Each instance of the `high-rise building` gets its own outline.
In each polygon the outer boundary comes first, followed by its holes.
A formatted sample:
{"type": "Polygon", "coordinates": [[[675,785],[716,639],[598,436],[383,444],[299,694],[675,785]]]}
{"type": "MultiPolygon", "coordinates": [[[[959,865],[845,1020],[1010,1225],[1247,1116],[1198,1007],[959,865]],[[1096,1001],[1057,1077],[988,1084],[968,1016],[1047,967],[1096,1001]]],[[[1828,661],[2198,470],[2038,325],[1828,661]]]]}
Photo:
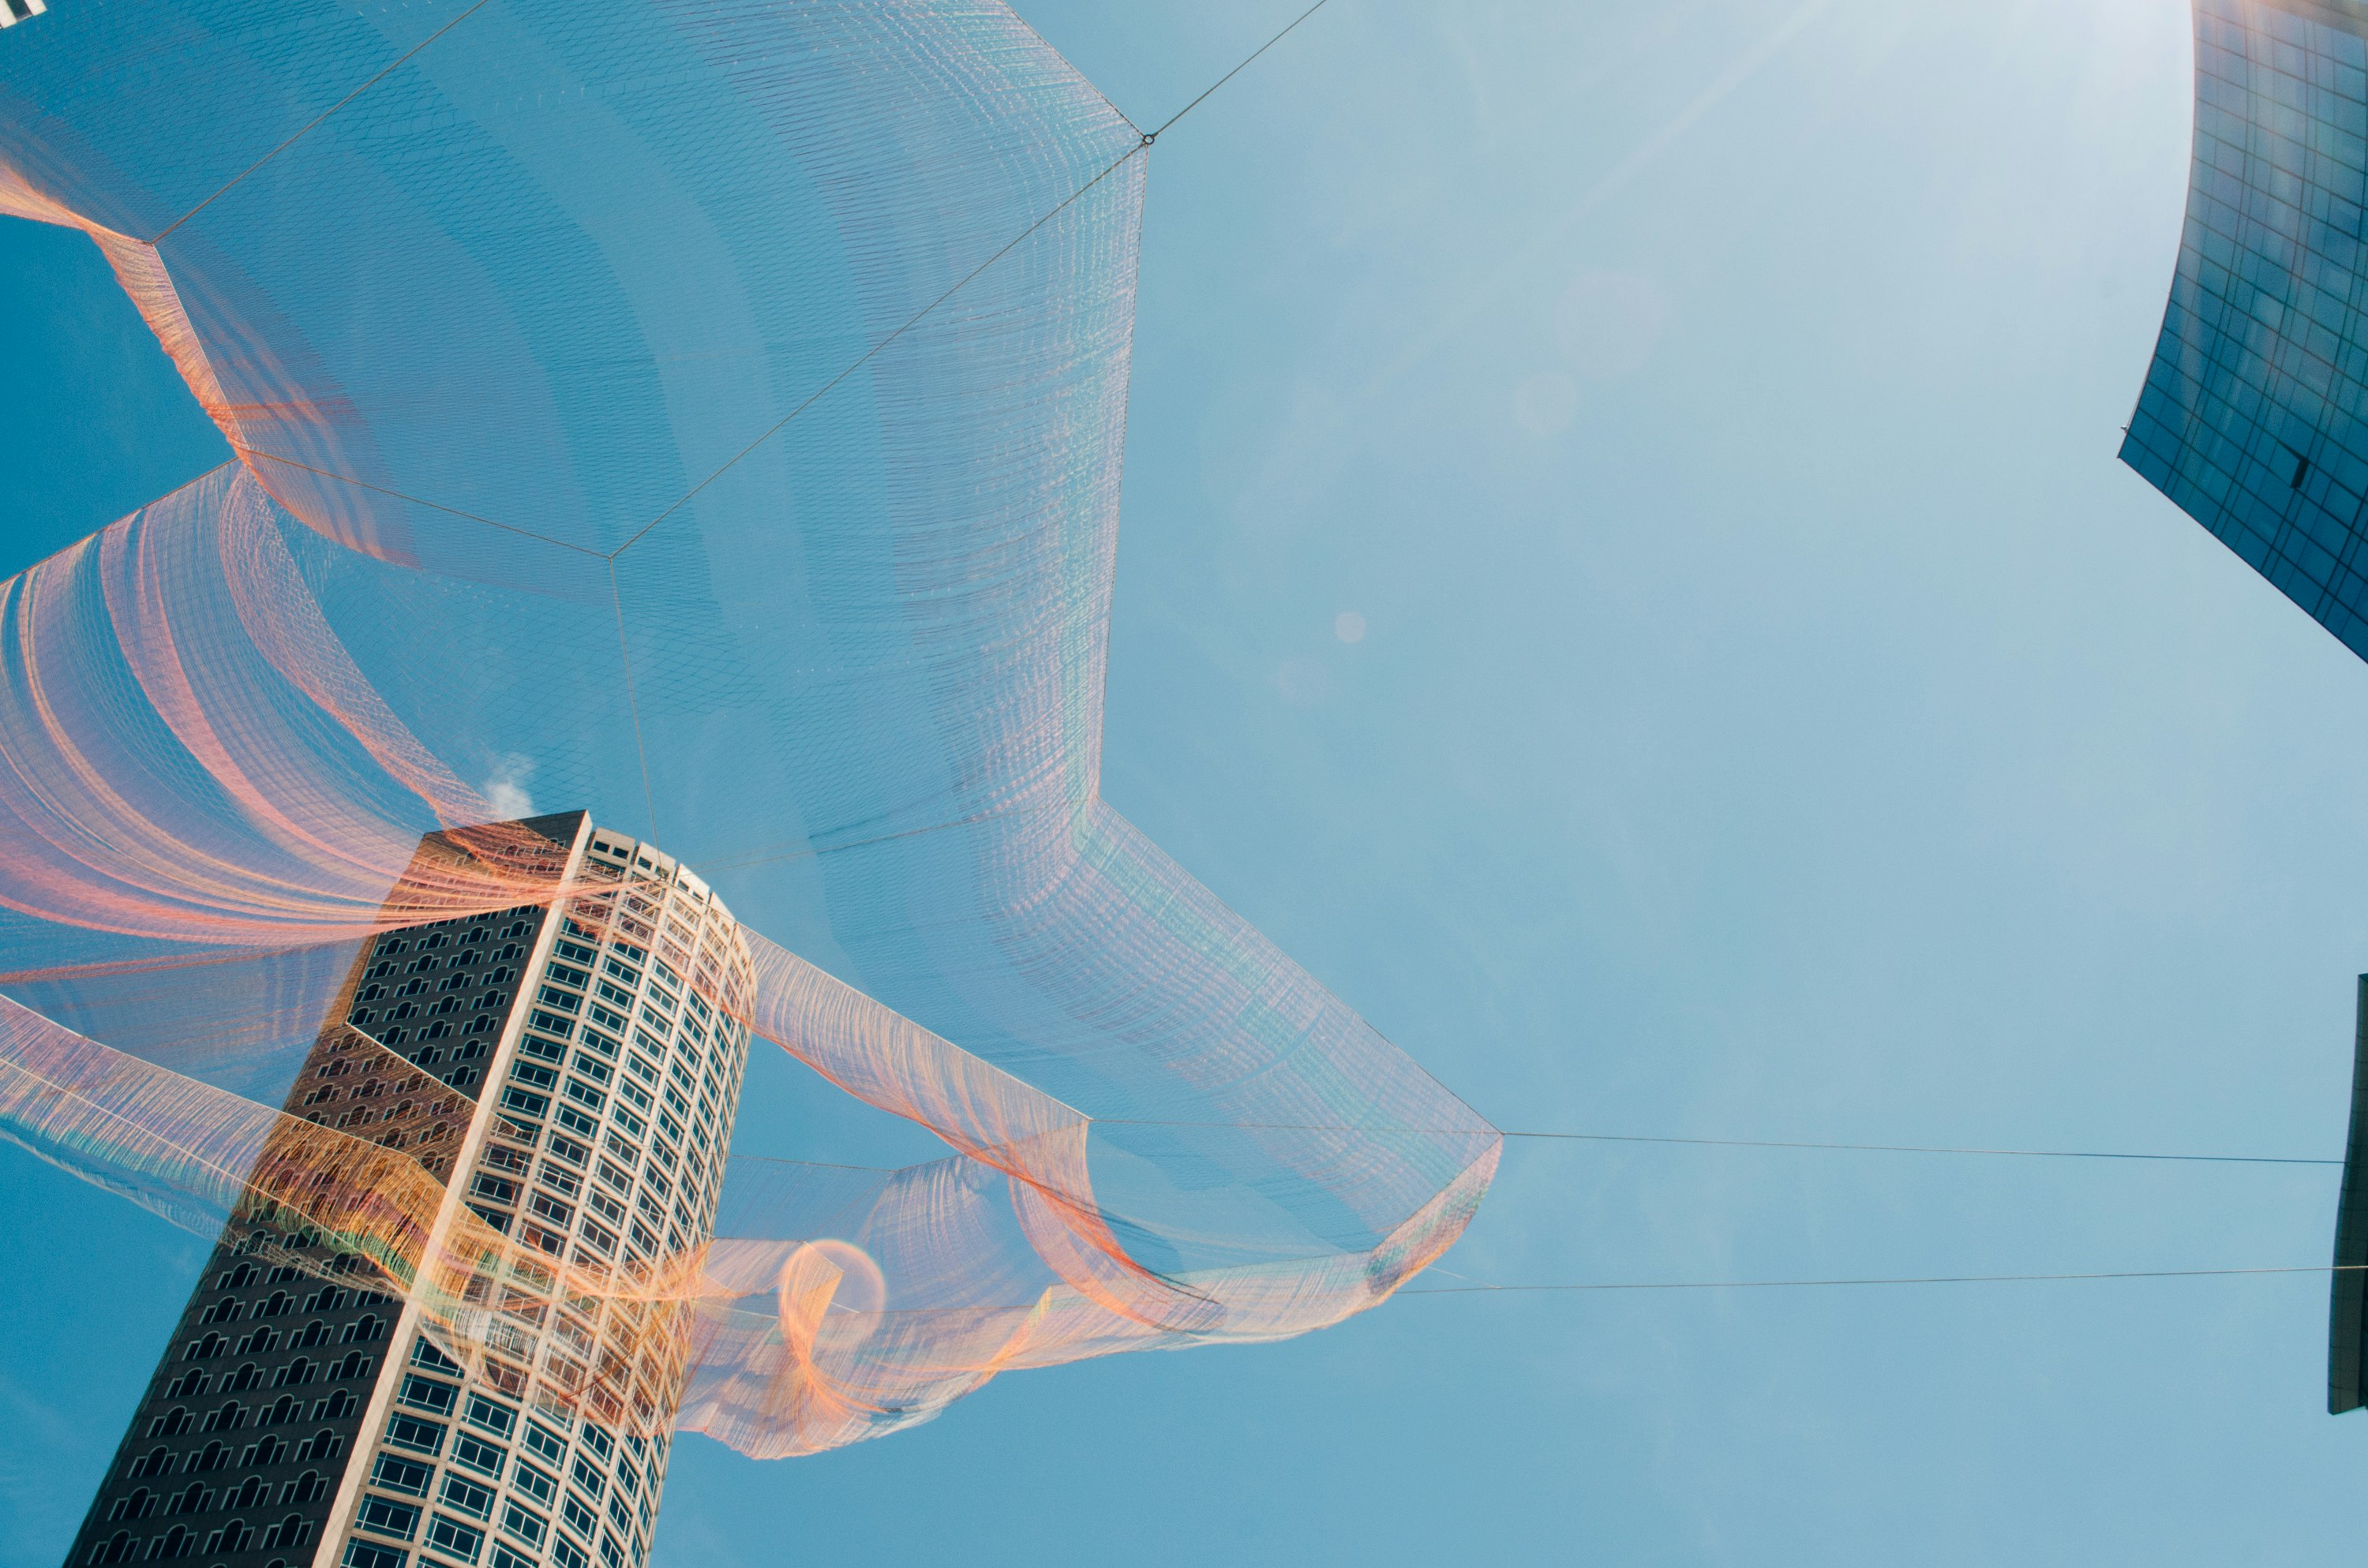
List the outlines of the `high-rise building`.
{"type": "Polygon", "coordinates": [[[749,1039],[733,1015],[750,981],[748,950],[730,914],[697,877],[649,846],[594,827],[582,812],[527,820],[506,835],[429,835],[389,901],[388,929],[367,943],[287,1097],[282,1130],[257,1169],[328,1129],[404,1154],[442,1187],[435,1233],[498,1233],[499,1244],[451,1251],[420,1289],[398,1295],[349,1237],[326,1235],[255,1187],[228,1221],[75,1542],[67,1567],[189,1557],[208,1568],[642,1568],[649,1551],[688,1348],[662,1281],[710,1237],[749,1039]],[[506,877],[550,884],[552,894],[501,911],[418,921],[469,860],[501,856],[506,877]]]}
{"type": "Polygon", "coordinates": [[[2353,650],[2368,657],[2368,5],[2357,0],[2194,0],[2196,95],[2192,169],[2182,238],[2158,344],[2121,450],[2121,458],[2353,650]]]}
{"type": "MultiPolygon", "coordinates": [[[[2154,358],[2120,453],[2124,460],[2360,655],[2368,652],[2368,5],[2360,0],[2194,0],[2196,97],[2192,171],[2178,263],[2154,358]]],[[[2368,1403],[2368,976],[2362,977],[2351,1129],[2339,1210],[2329,1323],[2328,1410],[2339,1415],[2368,1403]]]]}
{"type": "Polygon", "coordinates": [[[2359,977],[2355,1019],[2354,1064],[2350,1126],[2339,1201],[2330,1314],[2328,1372],[2328,1410],[2339,1415],[2368,1404],[2368,973],[2359,977]]]}

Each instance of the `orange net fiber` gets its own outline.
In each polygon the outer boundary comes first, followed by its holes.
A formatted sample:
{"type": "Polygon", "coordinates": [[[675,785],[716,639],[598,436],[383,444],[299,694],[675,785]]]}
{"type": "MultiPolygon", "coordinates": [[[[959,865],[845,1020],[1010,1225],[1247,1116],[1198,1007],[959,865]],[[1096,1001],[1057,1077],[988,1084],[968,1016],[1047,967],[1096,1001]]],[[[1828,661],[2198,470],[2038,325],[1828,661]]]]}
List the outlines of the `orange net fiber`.
{"type": "Polygon", "coordinates": [[[0,39],[0,210],[91,234],[237,459],[0,586],[0,1131],[189,1224],[279,1213],[419,1301],[464,1357],[576,1300],[616,1302],[664,1340],[686,1426],[761,1456],[811,1452],[923,1421],[999,1372],[1120,1350],[1285,1337],[1372,1307],[1454,1242],[1494,1176],[1499,1135],[1099,800],[1100,727],[1145,140],[1000,4],[664,0],[628,8],[536,0],[165,4],[56,8],[0,39]],[[552,876],[513,826],[540,804],[639,835],[700,871],[738,920],[746,958],[687,976],[696,995],[855,1097],[934,1131],[947,1155],[895,1172],[734,1160],[711,1242],[637,1275],[557,1267],[445,1205],[438,1096],[334,1028],[362,943],[388,928],[528,905],[606,911],[619,886],[552,876]],[[269,1108],[337,1050],[372,1062],[408,1119],[366,1137],[269,1108]],[[411,871],[425,834],[468,849],[411,871]]]}

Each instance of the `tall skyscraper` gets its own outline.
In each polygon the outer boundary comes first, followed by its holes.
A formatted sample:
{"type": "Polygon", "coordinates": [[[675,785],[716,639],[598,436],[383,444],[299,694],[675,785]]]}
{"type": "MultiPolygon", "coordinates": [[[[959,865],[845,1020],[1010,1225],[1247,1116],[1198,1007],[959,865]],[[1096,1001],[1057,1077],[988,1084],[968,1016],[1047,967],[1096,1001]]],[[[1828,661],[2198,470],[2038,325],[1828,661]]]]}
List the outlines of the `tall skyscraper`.
{"type": "Polygon", "coordinates": [[[2368,657],[2368,562],[2362,559],[2368,487],[2368,5],[2356,0],[2194,0],[2196,95],[2192,171],[2184,230],[2159,341],[2121,451],[2121,458],[2353,650],[2368,657]]]}
{"type": "Polygon", "coordinates": [[[2359,977],[2355,1017],[2354,1066],[2350,1126],[2339,1201],[2329,1331],[2328,1407],[2331,1414],[2341,1414],[2368,1404],[2368,973],[2359,977]]]}
{"type": "MultiPolygon", "coordinates": [[[[2368,657],[2368,5],[2359,0],[2194,0],[2196,98],[2192,170],[2182,239],[2157,347],[2120,456],[2362,657],[2368,657]]],[[[2351,1131],[2339,1209],[2329,1325],[2328,1409],[2340,1415],[2368,1400],[2368,976],[2362,977],[2351,1131]]]]}
{"type": "Polygon", "coordinates": [[[685,1337],[661,1282],[710,1237],[749,1037],[726,1009],[749,985],[748,951],[731,915],[698,878],[650,846],[594,827],[582,812],[531,819],[492,846],[469,835],[429,835],[389,901],[391,928],[366,945],[288,1096],[278,1159],[325,1127],[405,1153],[444,1187],[437,1234],[483,1222],[508,1243],[461,1252],[408,1301],[390,1292],[362,1255],[255,1190],[229,1219],[72,1550],[67,1567],[190,1557],[211,1568],[643,1567],[648,1552],[685,1371],[685,1337]],[[497,912],[413,922],[467,861],[502,856],[506,875],[578,890],[497,912]]]}

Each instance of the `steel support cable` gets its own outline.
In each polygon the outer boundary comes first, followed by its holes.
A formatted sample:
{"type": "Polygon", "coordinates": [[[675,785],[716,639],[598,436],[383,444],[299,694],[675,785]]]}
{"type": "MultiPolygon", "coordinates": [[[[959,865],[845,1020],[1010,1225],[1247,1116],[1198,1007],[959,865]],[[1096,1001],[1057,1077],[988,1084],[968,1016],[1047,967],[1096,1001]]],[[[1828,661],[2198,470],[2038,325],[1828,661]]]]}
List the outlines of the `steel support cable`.
{"type": "Polygon", "coordinates": [[[601,552],[584,546],[356,478],[232,441],[229,446],[240,456],[256,458],[450,516],[455,518],[508,533],[596,560],[609,559],[601,552]]]}
{"type": "Polygon", "coordinates": [[[1509,1294],[1797,1289],[2092,1281],[2217,1278],[2362,1272],[2368,1265],[2315,1265],[2303,1266],[2007,1274],[1694,1281],[1609,1282],[1406,1287],[1395,1293],[1401,1295],[1509,1294]]]}
{"type": "MultiPolygon", "coordinates": [[[[1411,1285],[1394,1291],[1393,1296],[1632,1292],[2114,1281],[2333,1274],[2368,1270],[2368,1265],[2312,1265],[2303,1266],[2004,1274],[1698,1281],[1600,1282],[1423,1287],[1411,1285]]],[[[949,1313],[1033,1311],[1035,1303],[882,1309],[876,1315],[882,1317],[917,1317],[949,1313]]]]}
{"type": "Polygon", "coordinates": [[[1114,1126],[1133,1125],[1246,1131],[1326,1131],[1429,1136],[1463,1134],[1522,1140],[1834,1152],[1868,1152],[1970,1156],[2339,1167],[2344,1161],[2333,1158],[2170,1153],[1734,1139],[1499,1129],[1488,1127],[1396,1127],[1338,1124],[1237,1122],[1212,1120],[1163,1120],[1152,1119],[1095,1118],[1097,1121],[1114,1126]]]}

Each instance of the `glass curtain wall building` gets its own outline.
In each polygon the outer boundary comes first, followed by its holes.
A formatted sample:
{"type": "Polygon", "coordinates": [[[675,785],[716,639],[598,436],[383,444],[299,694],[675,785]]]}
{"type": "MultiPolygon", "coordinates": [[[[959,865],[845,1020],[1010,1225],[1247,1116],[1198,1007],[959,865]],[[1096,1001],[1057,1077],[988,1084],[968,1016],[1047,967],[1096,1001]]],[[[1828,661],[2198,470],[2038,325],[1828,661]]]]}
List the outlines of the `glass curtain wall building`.
{"type": "MultiPolygon", "coordinates": [[[[641,1568],[647,1557],[689,1348],[664,1300],[637,1299],[632,1282],[655,1279],[710,1239],[749,1037],[707,996],[746,986],[749,957],[735,922],[700,880],[660,853],[573,813],[522,823],[550,847],[531,877],[590,889],[559,903],[396,926],[368,942],[285,1101],[287,1140],[328,1126],[405,1153],[445,1187],[448,1217],[461,1206],[518,1246],[465,1298],[484,1305],[477,1340],[465,1348],[438,1338],[364,1261],[253,1196],[226,1224],[70,1554],[68,1567],[188,1558],[209,1568],[641,1568]],[[607,1278],[625,1286],[606,1300],[563,1283],[607,1278]]],[[[438,861],[474,852],[431,834],[404,881],[426,888],[438,861]]],[[[396,886],[389,912],[424,903],[396,886]]]]}
{"type": "MultiPolygon", "coordinates": [[[[2192,180],[2180,253],[2158,344],[2120,456],[2351,649],[2368,658],[2368,562],[2362,558],[2368,507],[2368,6],[2354,0],[2195,0],[2195,119],[2192,180]]],[[[2368,1169],[2362,1169],[2368,1107],[2368,977],[2362,977],[2351,1131],[2339,1210],[2329,1328],[2328,1410],[2341,1414],[2368,1400],[2368,1169]]]]}
{"type": "Polygon", "coordinates": [[[2351,0],[2194,0],[2196,95],[2192,174],[2181,244],[2159,341],[2120,456],[2356,653],[2368,656],[2368,562],[2362,560],[2363,499],[2368,499],[2368,293],[2363,293],[2363,211],[2368,211],[2368,6],[2351,0]]]}

